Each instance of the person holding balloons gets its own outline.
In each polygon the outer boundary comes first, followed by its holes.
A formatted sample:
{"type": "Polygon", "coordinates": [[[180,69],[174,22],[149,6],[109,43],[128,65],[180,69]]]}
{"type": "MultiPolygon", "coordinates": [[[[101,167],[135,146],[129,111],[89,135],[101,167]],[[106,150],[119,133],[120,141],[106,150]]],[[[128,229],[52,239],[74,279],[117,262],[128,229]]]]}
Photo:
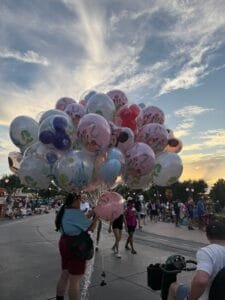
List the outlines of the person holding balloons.
{"type": "Polygon", "coordinates": [[[83,231],[93,231],[96,226],[97,216],[95,216],[92,222],[90,221],[80,209],[81,195],[77,194],[69,193],[66,198],[65,202],[58,213],[56,217],[55,226],[56,224],[56,231],[60,231],[62,234],[60,238],[59,245],[59,249],[61,257],[62,265],[62,271],[59,279],[57,284],[56,293],[56,300],[63,300],[67,285],[69,283],[68,295],[70,300],[76,300],[80,299],[80,284],[81,278],[85,271],[86,265],[86,261],[79,258],[74,255],[71,251],[69,247],[69,243],[72,237],[78,235],[83,231]]]}
{"type": "Polygon", "coordinates": [[[137,254],[137,253],[134,248],[133,243],[133,235],[135,231],[137,224],[137,217],[136,210],[134,206],[133,200],[128,200],[127,207],[124,213],[127,229],[128,233],[128,237],[125,245],[125,249],[130,250],[132,254],[137,254]],[[130,248],[129,246],[130,244],[130,248]]]}

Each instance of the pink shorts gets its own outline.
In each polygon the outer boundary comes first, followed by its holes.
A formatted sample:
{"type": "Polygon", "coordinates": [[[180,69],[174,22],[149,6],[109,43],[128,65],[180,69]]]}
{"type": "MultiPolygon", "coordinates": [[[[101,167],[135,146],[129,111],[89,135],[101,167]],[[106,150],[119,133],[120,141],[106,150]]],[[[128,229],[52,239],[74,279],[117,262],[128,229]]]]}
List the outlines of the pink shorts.
{"type": "Polygon", "coordinates": [[[86,266],[86,260],[83,260],[77,257],[70,251],[69,246],[69,242],[73,237],[62,235],[59,241],[59,249],[61,257],[61,261],[62,269],[64,270],[68,270],[69,273],[73,275],[80,275],[84,274],[86,266]]]}

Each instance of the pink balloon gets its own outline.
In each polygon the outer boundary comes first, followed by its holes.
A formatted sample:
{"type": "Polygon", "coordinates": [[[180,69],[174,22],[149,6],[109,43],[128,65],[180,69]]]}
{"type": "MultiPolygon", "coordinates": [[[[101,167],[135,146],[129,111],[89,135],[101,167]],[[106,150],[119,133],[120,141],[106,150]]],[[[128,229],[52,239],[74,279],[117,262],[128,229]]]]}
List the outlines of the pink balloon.
{"type": "Polygon", "coordinates": [[[165,118],[164,112],[162,110],[157,107],[153,106],[149,106],[143,109],[143,125],[151,123],[155,123],[164,124],[165,118]]]}
{"type": "Polygon", "coordinates": [[[78,124],[80,120],[85,114],[85,108],[81,104],[73,103],[67,106],[64,111],[70,116],[72,120],[75,127],[77,127],[78,124]]]}
{"type": "Polygon", "coordinates": [[[135,144],[126,153],[126,166],[127,172],[129,175],[138,176],[142,176],[148,174],[152,169],[154,165],[155,161],[155,155],[153,151],[149,146],[144,143],[137,143],[135,144]]]}
{"type": "Polygon", "coordinates": [[[164,126],[156,123],[151,123],[153,124],[147,124],[142,127],[139,132],[137,139],[138,142],[141,142],[145,143],[151,147],[155,153],[157,153],[162,152],[168,143],[168,133],[164,126]]]}
{"type": "Polygon", "coordinates": [[[110,127],[108,123],[105,118],[97,114],[91,113],[90,113],[83,116],[78,124],[77,131],[77,136],[81,143],[88,151],[92,152],[96,152],[103,151],[107,149],[110,143],[111,133],[110,127]]]}
{"type": "Polygon", "coordinates": [[[113,192],[105,191],[101,196],[96,207],[94,209],[97,216],[102,219],[106,221],[112,221],[119,217],[124,211],[124,201],[123,197],[119,194],[115,192],[113,192]]]}
{"type": "Polygon", "coordinates": [[[73,99],[68,97],[62,97],[64,98],[60,98],[56,103],[55,108],[60,110],[64,111],[65,109],[69,104],[75,103],[77,102],[73,99]]]}
{"type": "Polygon", "coordinates": [[[113,90],[112,90],[107,93],[107,94],[113,101],[115,105],[117,110],[122,106],[128,103],[128,99],[124,92],[120,90],[115,90],[117,89],[113,90]]]}

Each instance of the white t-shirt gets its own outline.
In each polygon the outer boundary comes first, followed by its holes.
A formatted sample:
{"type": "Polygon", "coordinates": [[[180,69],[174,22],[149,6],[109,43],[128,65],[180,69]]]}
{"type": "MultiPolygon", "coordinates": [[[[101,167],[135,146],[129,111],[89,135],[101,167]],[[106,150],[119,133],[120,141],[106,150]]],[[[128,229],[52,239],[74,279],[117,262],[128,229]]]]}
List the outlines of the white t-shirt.
{"type": "Polygon", "coordinates": [[[216,244],[211,244],[207,246],[202,248],[198,251],[196,256],[198,264],[197,265],[197,270],[199,270],[207,272],[210,276],[209,280],[209,284],[204,293],[199,299],[200,300],[208,300],[209,291],[211,286],[211,284],[217,273],[224,267],[225,267],[225,246],[220,245],[216,244]]]}
{"type": "Polygon", "coordinates": [[[90,206],[88,202],[81,202],[80,205],[80,210],[84,212],[86,212],[90,210],[90,206]]]}

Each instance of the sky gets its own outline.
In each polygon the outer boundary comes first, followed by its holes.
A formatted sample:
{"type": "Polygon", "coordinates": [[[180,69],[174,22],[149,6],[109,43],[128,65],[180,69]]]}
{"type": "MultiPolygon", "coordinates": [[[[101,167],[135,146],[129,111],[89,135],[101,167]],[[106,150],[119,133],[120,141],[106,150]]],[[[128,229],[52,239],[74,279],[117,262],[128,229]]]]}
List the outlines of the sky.
{"type": "Polygon", "coordinates": [[[79,100],[83,93],[92,89],[102,92],[107,92],[112,89],[122,89],[127,95],[130,103],[160,106],[166,116],[166,126],[174,131],[175,135],[181,139],[184,145],[181,153],[184,169],[181,180],[192,179],[192,180],[205,179],[210,186],[220,178],[225,178],[225,47],[225,0],[130,0],[124,1],[108,0],[1,0],[0,9],[0,174],[10,174],[7,161],[9,151],[18,151],[9,138],[9,125],[17,115],[26,115],[37,119],[41,112],[54,108],[56,102],[60,97],[67,96],[79,100]]]}

